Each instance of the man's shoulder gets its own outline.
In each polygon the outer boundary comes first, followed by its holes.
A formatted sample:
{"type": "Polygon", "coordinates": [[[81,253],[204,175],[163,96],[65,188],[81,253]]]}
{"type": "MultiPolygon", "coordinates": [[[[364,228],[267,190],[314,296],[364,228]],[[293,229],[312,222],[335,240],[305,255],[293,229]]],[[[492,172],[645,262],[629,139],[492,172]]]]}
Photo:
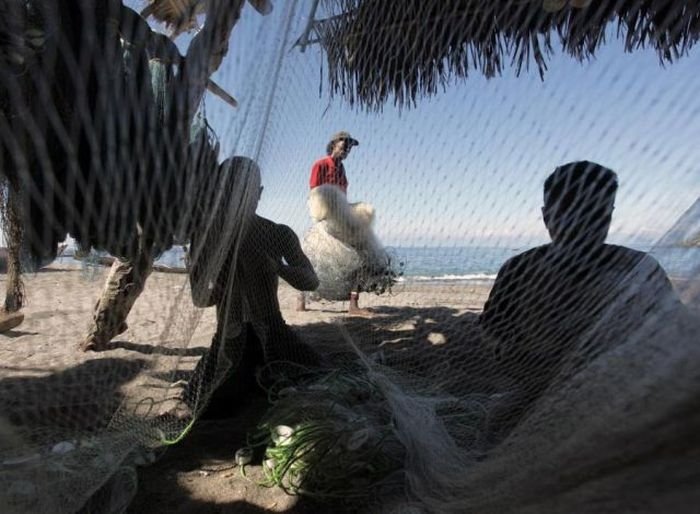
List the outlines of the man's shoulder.
{"type": "Polygon", "coordinates": [[[283,224],[276,224],[276,229],[280,235],[280,236],[289,237],[293,237],[298,239],[296,234],[292,228],[287,225],[283,224]]]}
{"type": "Polygon", "coordinates": [[[551,245],[547,244],[529,249],[513,256],[506,260],[502,267],[505,268],[509,268],[518,267],[522,265],[543,259],[546,255],[551,245]]]}
{"type": "Polygon", "coordinates": [[[606,244],[602,246],[606,252],[612,255],[627,256],[625,257],[636,259],[641,259],[649,255],[648,253],[628,247],[619,245],[610,244],[606,244]]]}
{"type": "MultiPolygon", "coordinates": [[[[655,261],[648,253],[623,246],[607,244],[605,244],[593,254],[602,259],[607,259],[614,260],[621,263],[633,263],[638,262],[644,259],[655,261]]],[[[525,251],[510,258],[507,262],[516,264],[525,261],[539,260],[547,257],[550,252],[555,251],[555,247],[551,244],[545,244],[525,251]]]]}
{"type": "Polygon", "coordinates": [[[278,227],[277,223],[269,219],[259,215],[255,213],[253,220],[256,225],[260,228],[270,228],[274,229],[278,227]]]}
{"type": "Polygon", "coordinates": [[[292,228],[284,224],[277,223],[271,220],[258,215],[255,216],[255,221],[258,225],[258,227],[267,233],[273,234],[278,237],[284,237],[292,235],[296,237],[296,233],[294,232],[292,228]]]}
{"type": "Polygon", "coordinates": [[[607,259],[616,270],[628,272],[635,269],[639,272],[666,277],[666,272],[658,261],[650,253],[623,246],[605,244],[605,249],[607,253],[607,259]]]}
{"type": "Polygon", "coordinates": [[[551,247],[551,244],[546,244],[538,246],[529,249],[524,251],[511,258],[513,259],[528,259],[535,258],[543,256],[548,252],[551,247]]]}
{"type": "Polygon", "coordinates": [[[631,268],[643,262],[649,265],[654,265],[659,266],[658,262],[651,255],[646,252],[619,245],[605,244],[603,247],[603,257],[618,267],[631,268]]]}
{"type": "Polygon", "coordinates": [[[320,158],[315,161],[313,165],[316,166],[331,166],[335,163],[333,159],[330,155],[326,155],[326,156],[320,158]]]}

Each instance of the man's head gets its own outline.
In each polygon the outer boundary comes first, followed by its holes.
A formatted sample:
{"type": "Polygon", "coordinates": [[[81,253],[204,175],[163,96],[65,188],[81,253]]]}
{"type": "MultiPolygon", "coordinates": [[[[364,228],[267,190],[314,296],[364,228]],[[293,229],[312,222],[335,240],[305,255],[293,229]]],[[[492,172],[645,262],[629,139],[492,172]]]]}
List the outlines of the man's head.
{"type": "Polygon", "coordinates": [[[228,196],[229,203],[233,208],[247,216],[254,214],[258,204],[262,192],[261,179],[261,173],[259,167],[252,159],[241,156],[234,156],[222,162],[220,168],[221,185],[223,194],[228,196]]]}
{"type": "Polygon", "coordinates": [[[618,185],[617,176],[613,171],[598,164],[586,161],[576,161],[559,166],[546,180],[544,186],[544,205],[542,209],[544,222],[554,243],[562,245],[603,244],[609,229],[618,185]]]}
{"type": "Polygon", "coordinates": [[[359,142],[355,139],[346,131],[342,131],[333,135],[326,148],[327,154],[333,157],[333,158],[342,160],[346,158],[353,146],[358,146],[359,142]]]}

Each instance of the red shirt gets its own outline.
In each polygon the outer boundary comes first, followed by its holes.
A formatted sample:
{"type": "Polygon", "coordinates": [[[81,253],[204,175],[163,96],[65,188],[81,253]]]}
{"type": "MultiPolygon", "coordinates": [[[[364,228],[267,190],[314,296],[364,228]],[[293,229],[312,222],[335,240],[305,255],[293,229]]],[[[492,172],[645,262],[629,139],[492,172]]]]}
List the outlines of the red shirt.
{"type": "Polygon", "coordinates": [[[342,162],[336,161],[329,155],[316,161],[312,167],[310,179],[310,188],[312,189],[321,185],[328,184],[335,185],[340,188],[343,192],[347,192],[348,183],[342,162]]]}

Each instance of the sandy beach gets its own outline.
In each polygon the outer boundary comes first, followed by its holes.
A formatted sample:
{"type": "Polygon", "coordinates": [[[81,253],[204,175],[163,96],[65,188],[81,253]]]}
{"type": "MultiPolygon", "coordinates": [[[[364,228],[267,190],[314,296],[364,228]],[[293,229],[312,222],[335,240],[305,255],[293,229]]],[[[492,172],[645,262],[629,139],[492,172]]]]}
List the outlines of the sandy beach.
{"type": "MultiPolygon", "coordinates": [[[[215,309],[196,309],[191,302],[186,275],[154,272],[128,318],[129,330],[114,339],[107,351],[82,353],[77,348],[87,329],[93,308],[108,269],[100,267],[75,267],[54,264],[35,274],[24,277],[28,299],[24,324],[0,336],[0,400],[3,413],[35,434],[64,430],[68,433],[105,427],[118,407],[130,409],[147,417],[156,415],[149,402],[162,402],[174,394],[170,384],[188,375],[210,344],[215,328],[215,309]]],[[[468,345],[469,331],[464,324],[471,325],[488,295],[490,282],[399,283],[391,295],[362,294],[361,305],[375,312],[372,318],[347,317],[347,303],[309,302],[307,312],[294,311],[296,291],[282,283],[278,291],[284,318],[306,342],[325,355],[350,353],[345,333],[367,354],[382,351],[382,357],[398,362],[424,358],[423,350],[442,351],[468,345]]],[[[157,453],[160,458],[150,466],[139,468],[138,491],[129,512],[291,512],[315,512],[314,508],[276,489],[265,489],[257,486],[261,473],[259,466],[249,466],[245,479],[234,466],[234,454],[267,407],[263,397],[243,400],[226,419],[200,421],[182,442],[157,453]]]]}
{"type": "MultiPolygon", "coordinates": [[[[159,405],[171,404],[178,393],[177,381],[186,380],[211,343],[215,328],[215,309],[197,309],[192,303],[186,274],[154,272],[128,318],[128,330],[115,338],[106,351],[83,353],[77,349],[90,324],[92,310],[107,274],[108,268],[54,264],[24,279],[28,298],[23,325],[0,335],[0,413],[21,429],[22,449],[45,447],[60,441],[90,438],[92,434],[108,434],[120,418],[115,413],[127,412],[142,421],[156,418],[159,405]]],[[[465,378],[474,353],[468,354],[481,337],[475,322],[493,284],[483,281],[401,282],[390,295],[362,294],[360,303],[375,314],[369,318],[347,316],[347,302],[308,302],[308,312],[295,312],[296,291],[282,282],[278,294],[284,317],[300,337],[335,364],[357,358],[347,339],[374,360],[437,384],[445,377],[465,378]]],[[[196,513],[327,512],[309,499],[290,496],[280,489],[261,487],[262,469],[257,461],[246,467],[245,477],[235,465],[235,454],[269,407],[262,392],[237,400],[224,415],[199,420],[181,441],[166,447],[154,448],[132,479],[131,492],[122,495],[132,513],[196,513]]],[[[106,487],[96,493],[84,512],[98,512],[112,489],[106,487]]],[[[694,298],[697,291],[678,281],[674,282],[682,297],[694,298]]],[[[43,484],[49,495],[54,482],[52,478],[43,484]]]]}

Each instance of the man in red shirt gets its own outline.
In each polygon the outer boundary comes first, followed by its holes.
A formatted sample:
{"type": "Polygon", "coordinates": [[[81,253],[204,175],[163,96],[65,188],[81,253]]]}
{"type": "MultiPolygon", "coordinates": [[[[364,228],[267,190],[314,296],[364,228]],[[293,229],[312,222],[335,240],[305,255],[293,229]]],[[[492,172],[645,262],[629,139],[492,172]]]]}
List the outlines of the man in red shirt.
{"type": "Polygon", "coordinates": [[[347,193],[348,182],[342,161],[348,156],[353,146],[359,145],[358,141],[351,137],[349,133],[345,132],[340,132],[332,137],[334,138],[327,145],[327,155],[314,163],[312,167],[309,184],[311,189],[326,184],[334,185],[338,187],[345,193],[347,193]]]}
{"type": "MultiPolygon", "coordinates": [[[[348,181],[342,161],[347,158],[352,148],[360,143],[346,131],[342,131],[333,135],[326,148],[327,155],[313,163],[309,182],[310,190],[322,185],[335,185],[347,194],[348,181]]],[[[360,308],[358,303],[359,291],[352,291],[350,297],[349,314],[356,315],[370,315],[369,311],[360,308]]],[[[302,311],[306,310],[304,293],[300,293],[298,297],[297,310],[302,311]]]]}

